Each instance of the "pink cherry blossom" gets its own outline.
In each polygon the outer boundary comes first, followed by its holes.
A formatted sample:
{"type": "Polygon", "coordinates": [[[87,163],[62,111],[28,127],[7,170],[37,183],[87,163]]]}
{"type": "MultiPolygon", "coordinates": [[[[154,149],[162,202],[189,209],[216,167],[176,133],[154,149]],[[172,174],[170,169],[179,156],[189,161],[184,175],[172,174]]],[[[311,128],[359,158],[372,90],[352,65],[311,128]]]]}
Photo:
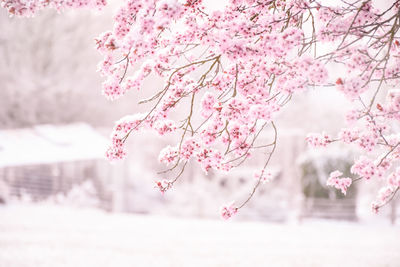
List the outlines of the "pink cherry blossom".
{"type": "Polygon", "coordinates": [[[227,205],[222,206],[220,210],[221,217],[226,220],[227,220],[237,213],[238,209],[235,207],[233,202],[227,205]]]}
{"type": "Polygon", "coordinates": [[[329,186],[332,186],[336,188],[336,189],[340,189],[345,196],[348,188],[352,183],[352,179],[350,178],[339,178],[343,173],[339,171],[335,171],[331,173],[328,179],[326,184],[329,186]]]}
{"type": "Polygon", "coordinates": [[[272,173],[268,171],[263,170],[260,172],[255,172],[254,174],[254,178],[258,181],[265,184],[271,182],[273,179],[274,178],[272,173]]]}
{"type": "Polygon", "coordinates": [[[306,139],[309,145],[313,146],[314,147],[325,147],[334,140],[333,139],[333,138],[328,135],[329,134],[323,133],[321,134],[309,134],[306,139]]]}
{"type": "Polygon", "coordinates": [[[375,164],[369,159],[366,157],[360,157],[353,165],[351,168],[351,172],[354,174],[356,174],[368,180],[375,176],[377,173],[377,168],[375,164]]]}
{"type": "Polygon", "coordinates": [[[162,194],[163,194],[172,187],[173,184],[174,183],[165,179],[161,179],[163,180],[156,181],[155,184],[156,184],[155,187],[159,189],[162,194]]]}

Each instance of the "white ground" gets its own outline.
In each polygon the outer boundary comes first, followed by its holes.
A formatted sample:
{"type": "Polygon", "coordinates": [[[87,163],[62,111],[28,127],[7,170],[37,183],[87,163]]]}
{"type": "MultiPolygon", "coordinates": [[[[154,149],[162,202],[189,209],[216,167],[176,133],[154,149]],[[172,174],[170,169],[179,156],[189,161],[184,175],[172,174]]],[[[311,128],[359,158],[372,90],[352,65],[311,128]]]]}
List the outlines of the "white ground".
{"type": "Polygon", "coordinates": [[[301,225],[274,224],[270,223],[176,219],[161,217],[120,214],[110,214],[94,210],[80,210],[51,206],[14,205],[0,207],[0,267],[104,267],[108,266],[119,267],[159,267],[200,266],[204,267],[225,266],[269,266],[278,267],[283,266],[298,267],[309,266],[322,267],[326,266],[339,267],[400,267],[400,229],[387,224],[373,225],[366,225],[338,222],[307,222],[301,225]]]}

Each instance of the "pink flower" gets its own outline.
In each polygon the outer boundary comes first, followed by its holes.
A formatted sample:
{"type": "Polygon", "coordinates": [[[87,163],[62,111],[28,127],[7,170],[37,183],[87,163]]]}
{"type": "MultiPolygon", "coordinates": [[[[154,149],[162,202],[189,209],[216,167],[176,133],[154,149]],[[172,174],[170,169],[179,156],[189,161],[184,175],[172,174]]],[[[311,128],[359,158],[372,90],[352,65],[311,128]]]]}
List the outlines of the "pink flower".
{"type": "Polygon", "coordinates": [[[156,183],[156,186],[155,187],[159,189],[162,194],[163,194],[173,186],[173,183],[165,179],[163,179],[159,181],[154,182],[156,183]]]}
{"type": "Polygon", "coordinates": [[[388,186],[381,188],[378,193],[377,202],[383,204],[387,203],[387,202],[390,198],[391,197],[395,190],[392,186],[388,186]]]}
{"type": "Polygon", "coordinates": [[[364,92],[368,90],[368,86],[364,86],[365,82],[359,77],[354,77],[356,78],[347,79],[344,83],[340,84],[337,85],[338,89],[344,93],[349,99],[354,101],[356,99],[364,92]]]}
{"type": "Polygon", "coordinates": [[[314,134],[308,134],[306,138],[306,140],[308,143],[310,145],[314,147],[325,147],[330,143],[333,141],[332,137],[325,133],[320,134],[316,133],[312,133],[314,134]]]}
{"type": "Polygon", "coordinates": [[[378,173],[377,168],[373,162],[369,159],[366,157],[362,156],[355,162],[351,168],[351,172],[354,174],[358,174],[359,176],[364,178],[366,179],[370,179],[378,173]]]}
{"type": "Polygon", "coordinates": [[[400,111],[400,89],[393,89],[389,91],[388,96],[388,109],[392,112],[400,111]]]}
{"type": "Polygon", "coordinates": [[[103,88],[103,95],[110,100],[114,100],[120,97],[125,94],[126,90],[122,87],[117,79],[108,79],[107,81],[103,82],[102,86],[103,88]]]}
{"type": "Polygon", "coordinates": [[[201,103],[202,107],[202,111],[201,112],[202,116],[206,118],[210,116],[214,111],[214,106],[216,102],[214,95],[208,92],[206,92],[202,98],[201,103]]]}
{"type": "Polygon", "coordinates": [[[379,212],[380,206],[377,202],[372,202],[371,204],[371,208],[374,213],[377,214],[379,212]]]}
{"type": "Polygon", "coordinates": [[[199,143],[193,138],[188,138],[190,139],[185,140],[182,144],[180,153],[183,158],[187,160],[188,160],[193,156],[194,152],[198,150],[200,147],[199,143]]]}
{"type": "Polygon", "coordinates": [[[358,140],[358,145],[365,150],[365,151],[370,152],[374,149],[378,142],[378,137],[377,135],[365,134],[361,134],[358,140]]]}
{"type": "Polygon", "coordinates": [[[157,131],[159,135],[164,135],[168,133],[174,132],[176,130],[176,126],[174,121],[170,120],[158,120],[154,125],[153,129],[154,128],[157,131]]]}
{"type": "Polygon", "coordinates": [[[343,130],[342,128],[339,134],[339,138],[345,143],[349,144],[355,141],[359,138],[359,130],[355,128],[344,128],[343,130]]]}
{"type": "Polygon", "coordinates": [[[394,187],[400,187],[400,167],[398,167],[394,172],[389,175],[388,180],[389,185],[393,186],[394,187]]]}
{"type": "Polygon", "coordinates": [[[238,209],[235,207],[233,202],[228,205],[226,205],[222,206],[220,211],[221,215],[222,218],[226,220],[230,218],[237,213],[238,209]]]}
{"type": "Polygon", "coordinates": [[[175,164],[178,160],[178,148],[167,145],[169,146],[166,147],[162,150],[161,151],[159,155],[159,161],[168,165],[172,165],[175,164]]]}
{"type": "Polygon", "coordinates": [[[332,186],[336,188],[336,189],[340,189],[345,196],[348,188],[352,183],[352,179],[350,178],[339,178],[343,173],[339,171],[335,171],[331,173],[328,179],[326,184],[329,186],[332,186]]]}
{"type": "Polygon", "coordinates": [[[113,142],[111,146],[107,149],[106,154],[106,158],[111,162],[124,159],[126,156],[126,148],[124,147],[124,143],[119,139],[113,139],[113,142]]]}
{"type": "Polygon", "coordinates": [[[263,171],[254,173],[254,178],[264,184],[267,183],[268,183],[273,180],[274,177],[273,177],[272,173],[268,171],[262,170],[263,171]]]}

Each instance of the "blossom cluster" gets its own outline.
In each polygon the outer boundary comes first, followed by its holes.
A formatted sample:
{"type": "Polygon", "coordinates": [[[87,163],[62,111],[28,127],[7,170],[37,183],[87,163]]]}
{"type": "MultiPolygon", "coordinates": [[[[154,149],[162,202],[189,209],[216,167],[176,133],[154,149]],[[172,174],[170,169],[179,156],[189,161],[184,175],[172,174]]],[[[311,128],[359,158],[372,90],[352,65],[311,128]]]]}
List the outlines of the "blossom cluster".
{"type": "Polygon", "coordinates": [[[343,194],[346,195],[347,190],[350,185],[351,185],[352,181],[352,179],[347,177],[345,178],[338,178],[343,175],[343,173],[339,171],[335,171],[331,173],[328,179],[326,184],[329,186],[332,186],[336,188],[336,189],[340,189],[343,194]]]}
{"type": "Polygon", "coordinates": [[[111,135],[112,145],[107,149],[106,153],[106,157],[111,161],[119,160],[125,158],[126,154],[125,141],[128,136],[132,131],[136,131],[145,126],[145,115],[141,114],[135,114],[133,115],[125,116],[115,123],[114,129],[111,135]]]}
{"type": "Polygon", "coordinates": [[[258,172],[254,173],[254,178],[262,183],[268,183],[272,181],[274,177],[272,173],[268,171],[264,170],[260,171],[262,172],[258,172]]]}
{"type": "Polygon", "coordinates": [[[220,213],[222,218],[226,220],[230,218],[237,213],[238,209],[238,208],[235,207],[233,202],[228,205],[225,205],[221,207],[220,213]]]}
{"type": "Polygon", "coordinates": [[[307,135],[306,140],[308,144],[314,147],[326,147],[329,143],[333,142],[333,139],[328,134],[324,133],[320,134],[316,133],[311,133],[307,135]]]}
{"type": "Polygon", "coordinates": [[[162,194],[163,194],[172,187],[173,183],[172,182],[165,179],[163,179],[159,181],[154,182],[156,183],[156,186],[155,187],[159,189],[162,194]]]}

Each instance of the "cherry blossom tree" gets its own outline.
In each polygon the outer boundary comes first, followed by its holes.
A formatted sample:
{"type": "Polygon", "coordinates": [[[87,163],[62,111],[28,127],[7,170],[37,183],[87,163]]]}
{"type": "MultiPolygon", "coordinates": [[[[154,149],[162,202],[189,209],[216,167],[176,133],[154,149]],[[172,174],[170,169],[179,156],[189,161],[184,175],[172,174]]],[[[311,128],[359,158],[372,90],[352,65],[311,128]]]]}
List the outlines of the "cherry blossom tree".
{"type": "MultiPolygon", "coordinates": [[[[326,184],[335,187],[345,194],[348,187],[357,182],[373,179],[381,179],[385,185],[378,190],[377,199],[371,206],[375,212],[394,198],[400,187],[400,91],[399,87],[400,77],[400,1],[388,1],[383,5],[370,0],[334,1],[298,0],[226,0],[215,8],[201,0],[127,0],[122,3],[114,19],[113,29],[102,34],[96,40],[96,48],[105,57],[99,64],[99,72],[104,76],[103,93],[109,100],[116,100],[132,90],[142,90],[145,79],[161,79],[163,84],[156,93],[138,103],[148,107],[146,112],[126,116],[117,121],[112,134],[110,148],[105,152],[111,161],[123,159],[126,155],[125,143],[135,132],[150,129],[161,135],[177,136],[176,144],[164,148],[159,155],[159,160],[167,165],[156,184],[162,193],[170,189],[182,174],[190,161],[197,161],[206,173],[212,169],[228,172],[258,153],[266,159],[254,174],[255,184],[248,197],[239,204],[232,203],[221,208],[221,216],[226,219],[237,213],[253,196],[259,186],[272,178],[269,163],[279,141],[279,130],[276,124],[279,112],[292,103],[292,96],[311,88],[335,87],[349,99],[347,127],[340,130],[336,137],[326,133],[308,135],[306,139],[311,146],[325,147],[337,141],[358,148],[363,152],[351,167],[352,177],[343,177],[339,169],[331,174],[326,184]],[[261,143],[259,136],[270,136],[270,142],[261,143]]],[[[32,16],[44,7],[52,7],[58,9],[84,7],[98,8],[104,6],[106,2],[93,0],[0,0],[12,16],[32,16]]]]}

